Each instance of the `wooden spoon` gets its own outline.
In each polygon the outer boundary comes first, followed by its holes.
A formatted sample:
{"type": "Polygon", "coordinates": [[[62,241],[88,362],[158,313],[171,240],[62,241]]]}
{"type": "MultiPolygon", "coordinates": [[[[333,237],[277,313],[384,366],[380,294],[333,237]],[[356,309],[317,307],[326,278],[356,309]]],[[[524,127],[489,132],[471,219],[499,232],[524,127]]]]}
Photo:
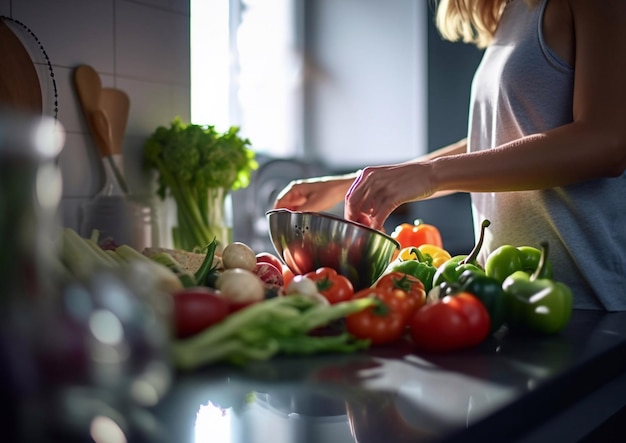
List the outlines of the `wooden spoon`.
{"type": "Polygon", "coordinates": [[[130,104],[128,95],[124,92],[118,89],[110,88],[103,88],[100,97],[100,107],[107,116],[110,123],[112,140],[111,145],[112,154],[122,154],[122,149],[123,139],[125,134],[129,111],[130,104]]]}
{"type": "Polygon", "coordinates": [[[85,65],[81,65],[74,70],[74,81],[84,115],[87,125],[95,140],[102,158],[111,154],[110,146],[112,136],[107,118],[103,111],[99,108],[100,96],[102,87],[100,78],[98,74],[92,67],[85,65]]]}
{"type": "Polygon", "coordinates": [[[115,146],[119,147],[117,152],[121,151],[121,140],[123,136],[113,132],[109,117],[102,106],[103,89],[99,75],[93,68],[87,65],[81,65],[74,70],[74,81],[86,122],[95,141],[105,168],[106,175],[105,190],[108,194],[120,192],[124,194],[128,194],[128,188],[118,163],[113,157],[115,146]]]}

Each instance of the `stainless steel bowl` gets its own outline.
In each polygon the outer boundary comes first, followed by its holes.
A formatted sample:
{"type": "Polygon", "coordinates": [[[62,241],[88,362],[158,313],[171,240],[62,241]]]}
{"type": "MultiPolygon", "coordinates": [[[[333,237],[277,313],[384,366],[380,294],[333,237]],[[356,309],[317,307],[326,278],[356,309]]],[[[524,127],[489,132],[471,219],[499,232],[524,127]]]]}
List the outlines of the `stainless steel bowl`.
{"type": "Polygon", "coordinates": [[[269,228],[270,238],[277,253],[288,267],[297,275],[313,271],[323,266],[332,268],[349,279],[356,290],[368,287],[383,273],[393,257],[395,251],[400,249],[399,243],[386,234],[363,225],[328,214],[311,212],[298,212],[281,209],[266,212],[269,228]]]}

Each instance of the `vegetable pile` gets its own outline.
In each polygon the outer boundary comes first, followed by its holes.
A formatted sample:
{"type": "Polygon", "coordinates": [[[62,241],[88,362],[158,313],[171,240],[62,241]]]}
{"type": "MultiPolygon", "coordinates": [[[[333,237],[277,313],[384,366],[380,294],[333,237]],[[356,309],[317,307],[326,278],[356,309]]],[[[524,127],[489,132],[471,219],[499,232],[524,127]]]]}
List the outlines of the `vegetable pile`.
{"type": "Polygon", "coordinates": [[[451,257],[444,249],[439,236],[431,234],[434,227],[427,225],[435,244],[422,243],[423,239],[412,236],[421,223],[399,225],[394,232],[396,238],[402,238],[413,243],[404,247],[388,267],[379,281],[383,280],[388,274],[402,274],[420,279],[427,293],[426,303],[412,315],[406,324],[413,342],[418,349],[433,352],[451,351],[477,345],[490,335],[504,328],[514,332],[519,331],[535,334],[554,334],[563,330],[569,323],[572,311],[572,294],[570,289],[562,283],[552,280],[552,266],[548,258],[549,245],[543,242],[540,247],[503,245],[492,252],[483,266],[477,260],[489,222],[485,220],[482,225],[481,235],[475,246],[469,254],[451,257]],[[411,237],[402,231],[410,230],[411,237]]]}
{"type": "MultiPolygon", "coordinates": [[[[294,275],[276,255],[266,252],[256,253],[243,242],[231,242],[218,254],[215,239],[201,249],[201,263],[191,267],[181,258],[195,253],[178,250],[146,250],[141,253],[125,245],[103,248],[96,235],[86,240],[68,228],[64,231],[61,266],[77,277],[86,278],[100,269],[122,267],[131,262],[149,265],[154,287],[167,294],[171,301],[171,352],[174,364],[179,370],[191,370],[214,363],[244,364],[252,360],[268,359],[278,354],[299,355],[323,352],[354,352],[372,346],[380,346],[409,339],[417,350],[428,352],[450,352],[478,345],[491,335],[506,327],[511,333],[556,334],[568,325],[572,311],[572,293],[568,287],[552,279],[552,267],[549,260],[549,246],[546,242],[539,247],[504,245],[491,253],[483,266],[477,259],[489,221],[485,220],[479,240],[467,255],[452,256],[445,250],[435,227],[429,226],[429,237],[406,237],[407,246],[402,248],[377,281],[367,288],[355,292],[349,279],[331,268],[323,267],[303,275],[294,275]],[[437,244],[423,243],[434,240],[437,244]]],[[[406,229],[414,230],[415,225],[403,224],[396,232],[406,229]]]]}
{"type": "Polygon", "coordinates": [[[178,226],[173,228],[173,239],[175,248],[191,251],[197,248],[203,248],[215,238],[216,234],[210,231],[208,216],[212,213],[223,211],[223,200],[228,191],[248,187],[252,171],[258,167],[254,153],[249,147],[249,140],[240,138],[238,134],[239,128],[234,126],[224,133],[217,132],[213,126],[204,126],[183,123],[177,116],[168,128],[161,126],[146,140],[144,147],[144,159],[147,166],[158,171],[158,185],[157,194],[163,199],[170,195],[176,203],[178,226]],[[217,193],[218,199],[211,198],[210,193],[217,193]],[[220,207],[207,207],[212,202],[220,207]]]}
{"type": "MultiPolygon", "coordinates": [[[[268,359],[277,354],[299,355],[323,352],[352,352],[369,347],[370,343],[344,331],[335,331],[331,334],[324,329],[351,314],[372,306],[375,302],[370,299],[353,300],[348,297],[334,299],[332,303],[318,291],[318,286],[312,280],[298,277],[291,280],[288,286],[284,286],[282,262],[275,255],[265,252],[256,254],[249,246],[240,242],[229,243],[219,256],[216,251],[217,243],[213,241],[204,249],[202,262],[193,269],[175,259],[185,251],[147,248],[142,253],[127,245],[117,245],[109,239],[100,239],[96,230],[90,238],[84,238],[70,228],[65,228],[60,241],[60,256],[55,265],[69,279],[89,279],[101,271],[136,270],[138,265],[146,268],[140,277],[148,279],[143,285],[169,298],[171,310],[167,318],[170,323],[172,361],[179,370],[189,370],[217,362],[242,364],[251,360],[268,359]]],[[[335,272],[335,280],[350,282],[335,272]]],[[[318,277],[320,284],[330,290],[330,285],[318,277]]],[[[347,290],[353,294],[351,285],[347,290]]]]}

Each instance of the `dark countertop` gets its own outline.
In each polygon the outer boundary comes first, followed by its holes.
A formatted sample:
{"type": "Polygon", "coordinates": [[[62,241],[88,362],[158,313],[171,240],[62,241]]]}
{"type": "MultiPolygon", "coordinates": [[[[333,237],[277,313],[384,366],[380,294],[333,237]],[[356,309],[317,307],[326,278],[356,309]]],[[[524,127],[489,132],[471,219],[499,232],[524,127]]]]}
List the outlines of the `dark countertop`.
{"type": "Polygon", "coordinates": [[[152,412],[164,441],[193,442],[196,434],[213,443],[298,442],[325,443],[434,441],[439,442],[475,441],[542,441],[542,433],[550,432],[550,422],[559,422],[560,441],[567,441],[566,435],[578,436],[589,431],[626,403],[626,383],[621,382],[626,372],[626,313],[607,313],[591,311],[575,311],[570,324],[561,334],[551,337],[536,337],[504,333],[490,338],[474,349],[442,355],[416,353],[409,341],[348,355],[321,355],[303,358],[277,358],[243,367],[215,366],[194,373],[177,375],[173,387],[152,412]]]}

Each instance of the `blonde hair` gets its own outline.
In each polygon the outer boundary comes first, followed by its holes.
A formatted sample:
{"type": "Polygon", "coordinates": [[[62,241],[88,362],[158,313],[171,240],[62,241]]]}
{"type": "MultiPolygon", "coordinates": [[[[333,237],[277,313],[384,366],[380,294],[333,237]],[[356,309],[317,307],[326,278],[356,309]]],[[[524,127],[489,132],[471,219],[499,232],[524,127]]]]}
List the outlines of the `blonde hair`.
{"type": "MultiPolygon", "coordinates": [[[[443,38],[452,41],[461,41],[474,44],[480,48],[486,47],[491,41],[498,25],[503,10],[509,0],[437,0],[436,23],[437,27],[443,38]]],[[[530,5],[536,5],[539,0],[525,0],[530,5]]]]}

